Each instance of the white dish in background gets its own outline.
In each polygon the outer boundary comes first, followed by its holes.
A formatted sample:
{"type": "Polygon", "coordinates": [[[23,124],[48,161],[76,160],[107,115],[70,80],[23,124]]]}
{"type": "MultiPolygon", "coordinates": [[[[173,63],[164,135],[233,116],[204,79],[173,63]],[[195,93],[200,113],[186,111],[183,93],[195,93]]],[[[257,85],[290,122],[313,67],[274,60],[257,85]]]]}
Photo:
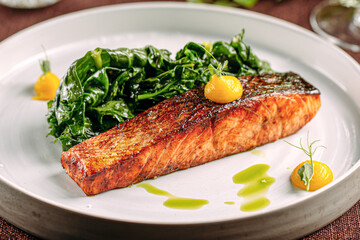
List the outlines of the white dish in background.
{"type": "Polygon", "coordinates": [[[40,237],[63,239],[70,236],[88,238],[122,237],[181,238],[214,238],[241,237],[245,239],[270,238],[296,238],[316,230],[330,222],[350,208],[360,197],[360,189],[356,186],[360,179],[359,147],[360,139],[360,83],[360,66],[341,50],[329,44],[310,32],[292,24],[267,16],[244,10],[221,7],[183,3],[138,3],[117,5],[87,10],[55,18],[22,31],[0,43],[0,54],[8,57],[0,59],[0,189],[0,215],[15,225],[40,237]],[[198,42],[223,40],[228,42],[232,36],[240,32],[245,27],[245,40],[260,58],[268,60],[276,71],[295,71],[321,90],[322,107],[314,119],[296,134],[285,139],[296,144],[310,132],[310,139],[318,139],[328,149],[319,149],[314,158],[329,165],[334,172],[334,182],[320,190],[310,193],[298,190],[291,186],[289,179],[292,169],[308,157],[282,140],[257,148],[267,154],[264,158],[248,152],[235,155],[197,167],[163,176],[148,182],[157,187],[179,196],[209,200],[209,204],[198,210],[176,210],[167,208],[162,205],[166,198],[147,193],[144,189],[134,186],[124,189],[113,190],[91,197],[86,197],[79,187],[66,175],[60,164],[61,146],[52,143],[53,139],[45,137],[48,131],[45,115],[47,111],[46,102],[30,100],[34,94],[32,87],[41,73],[38,60],[43,58],[42,44],[45,48],[52,65],[52,71],[61,77],[73,61],[95,48],[142,47],[149,44],[176,52],[188,41],[198,42]],[[270,165],[269,175],[277,179],[266,195],[272,203],[263,210],[249,213],[240,211],[241,198],[236,195],[241,186],[232,182],[233,175],[259,162],[270,165]],[[235,201],[235,205],[226,205],[224,201],[235,201]]]}
{"type": "Polygon", "coordinates": [[[0,0],[0,4],[11,8],[24,9],[32,9],[46,7],[54,4],[58,2],[60,0],[0,0]]]}

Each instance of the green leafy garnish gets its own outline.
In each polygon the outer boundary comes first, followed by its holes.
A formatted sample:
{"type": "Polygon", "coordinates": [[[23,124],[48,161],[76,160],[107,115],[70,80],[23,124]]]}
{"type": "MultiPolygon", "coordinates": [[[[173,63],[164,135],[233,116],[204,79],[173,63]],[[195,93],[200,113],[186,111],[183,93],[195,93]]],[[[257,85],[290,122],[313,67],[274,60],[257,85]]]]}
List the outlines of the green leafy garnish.
{"type": "Polygon", "coordinates": [[[206,84],[212,75],[207,67],[211,66],[215,69],[221,68],[221,71],[228,75],[239,76],[272,72],[269,64],[259,59],[248,45],[243,42],[244,30],[242,33],[235,35],[230,42],[219,41],[205,46],[192,42],[187,43],[176,55],[175,59],[170,58],[171,53],[165,49],[158,49],[152,46],[134,49],[122,48],[112,50],[100,48],[88,52],[81,58],[72,63],[62,80],[55,98],[48,103],[48,110],[47,119],[50,130],[49,134],[61,142],[64,151],[89,138],[97,135],[151,107],[164,100],[198,86],[206,84]]]}
{"type": "Polygon", "coordinates": [[[40,65],[42,72],[42,74],[45,74],[51,71],[50,65],[50,61],[47,59],[40,61],[40,65]]]}
{"type": "Polygon", "coordinates": [[[211,53],[213,45],[212,42],[206,43],[207,42],[203,42],[203,45],[198,44],[199,46],[200,47],[204,49],[206,54],[214,60],[216,64],[216,68],[211,62],[208,66],[208,69],[204,71],[210,71],[208,72],[212,75],[216,75],[220,78],[223,72],[225,68],[226,69],[228,65],[228,60],[225,60],[223,64],[218,61],[211,53]]]}
{"type": "Polygon", "coordinates": [[[50,62],[48,59],[45,48],[46,47],[42,46],[44,53],[45,56],[45,60],[41,60],[40,62],[40,66],[42,71],[43,76],[44,75],[49,72],[51,71],[50,62]]]}
{"type": "Polygon", "coordinates": [[[300,140],[299,146],[297,146],[289,142],[285,141],[287,143],[294,147],[295,147],[301,150],[308,156],[309,156],[311,164],[310,164],[306,162],[305,163],[297,172],[301,179],[304,183],[306,186],[306,190],[309,191],[310,187],[310,182],[314,174],[313,156],[318,148],[321,147],[327,148],[323,145],[315,146],[314,145],[321,140],[317,140],[310,142],[309,139],[309,134],[307,134],[307,150],[304,146],[303,148],[301,137],[300,140]]]}
{"type": "Polygon", "coordinates": [[[303,166],[298,170],[298,174],[306,186],[307,187],[307,191],[309,191],[310,186],[310,182],[314,174],[314,170],[313,163],[311,166],[309,163],[305,162],[303,166]]]}

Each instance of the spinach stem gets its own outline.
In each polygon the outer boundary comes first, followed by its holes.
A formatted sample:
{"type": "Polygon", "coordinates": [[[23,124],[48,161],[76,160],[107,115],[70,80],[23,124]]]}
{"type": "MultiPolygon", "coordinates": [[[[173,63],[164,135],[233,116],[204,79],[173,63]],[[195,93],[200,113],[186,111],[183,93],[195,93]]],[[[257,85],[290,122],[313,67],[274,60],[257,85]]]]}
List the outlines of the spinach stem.
{"type": "Polygon", "coordinates": [[[162,93],[163,92],[164,92],[177,81],[175,80],[172,81],[166,86],[160,90],[152,93],[147,93],[139,95],[138,95],[137,99],[140,100],[148,99],[156,96],[162,93]]]}
{"type": "Polygon", "coordinates": [[[94,59],[95,65],[98,70],[102,68],[103,62],[102,64],[101,52],[101,48],[100,50],[96,50],[92,51],[91,57],[94,59]]]}

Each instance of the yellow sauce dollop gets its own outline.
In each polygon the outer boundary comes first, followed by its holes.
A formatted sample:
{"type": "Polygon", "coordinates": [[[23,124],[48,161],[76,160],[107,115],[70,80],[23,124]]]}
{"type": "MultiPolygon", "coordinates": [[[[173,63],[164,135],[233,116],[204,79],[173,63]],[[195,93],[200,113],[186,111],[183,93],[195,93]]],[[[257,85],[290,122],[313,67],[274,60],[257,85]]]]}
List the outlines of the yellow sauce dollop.
{"type": "MultiPolygon", "coordinates": [[[[310,181],[310,186],[309,191],[314,191],[321,188],[333,181],[333,175],[332,171],[329,166],[328,166],[324,163],[316,161],[313,161],[314,167],[314,174],[310,181]]],[[[291,183],[296,187],[303,190],[306,190],[306,186],[299,176],[298,171],[304,164],[306,162],[310,164],[311,164],[310,160],[303,162],[296,167],[293,171],[290,178],[291,179],[291,183]]]]}
{"type": "Polygon", "coordinates": [[[222,104],[228,103],[233,101],[241,97],[243,92],[243,90],[242,86],[240,82],[236,77],[227,75],[222,75],[218,76],[214,74],[209,81],[205,86],[204,93],[206,98],[214,102],[222,104]]]}
{"type": "Polygon", "coordinates": [[[48,72],[39,77],[34,87],[34,89],[37,95],[32,98],[34,100],[46,100],[44,101],[52,100],[56,95],[57,88],[59,87],[60,79],[54,74],[50,72],[48,72]]]}

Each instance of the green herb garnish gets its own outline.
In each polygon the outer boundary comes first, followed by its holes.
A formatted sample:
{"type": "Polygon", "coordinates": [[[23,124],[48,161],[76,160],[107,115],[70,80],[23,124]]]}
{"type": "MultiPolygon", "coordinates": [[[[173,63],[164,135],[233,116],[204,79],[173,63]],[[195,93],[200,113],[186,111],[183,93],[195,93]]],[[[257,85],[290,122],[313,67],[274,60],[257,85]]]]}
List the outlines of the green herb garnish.
{"type": "Polygon", "coordinates": [[[206,54],[214,60],[216,64],[216,66],[215,67],[213,63],[211,63],[208,65],[208,69],[204,71],[209,71],[211,75],[216,75],[220,78],[222,74],[225,69],[227,69],[228,64],[228,60],[225,60],[223,64],[218,61],[211,53],[213,45],[212,42],[206,43],[207,42],[203,42],[203,45],[198,44],[199,46],[205,50],[206,54]]]}
{"type": "Polygon", "coordinates": [[[309,135],[307,132],[307,150],[304,146],[303,148],[301,137],[300,140],[299,146],[297,146],[289,142],[285,141],[287,143],[294,147],[295,147],[301,150],[308,156],[309,156],[311,164],[305,162],[305,164],[298,170],[298,174],[306,186],[306,190],[309,191],[310,187],[310,182],[314,174],[313,156],[318,148],[321,147],[327,148],[326,147],[322,145],[318,146],[314,146],[314,145],[321,140],[317,140],[310,142],[309,139],[309,135]]]}
{"type": "Polygon", "coordinates": [[[45,57],[45,59],[40,61],[39,64],[40,62],[40,67],[42,71],[43,76],[44,75],[49,72],[51,71],[50,62],[48,59],[45,48],[46,47],[42,46],[45,57]]]}

